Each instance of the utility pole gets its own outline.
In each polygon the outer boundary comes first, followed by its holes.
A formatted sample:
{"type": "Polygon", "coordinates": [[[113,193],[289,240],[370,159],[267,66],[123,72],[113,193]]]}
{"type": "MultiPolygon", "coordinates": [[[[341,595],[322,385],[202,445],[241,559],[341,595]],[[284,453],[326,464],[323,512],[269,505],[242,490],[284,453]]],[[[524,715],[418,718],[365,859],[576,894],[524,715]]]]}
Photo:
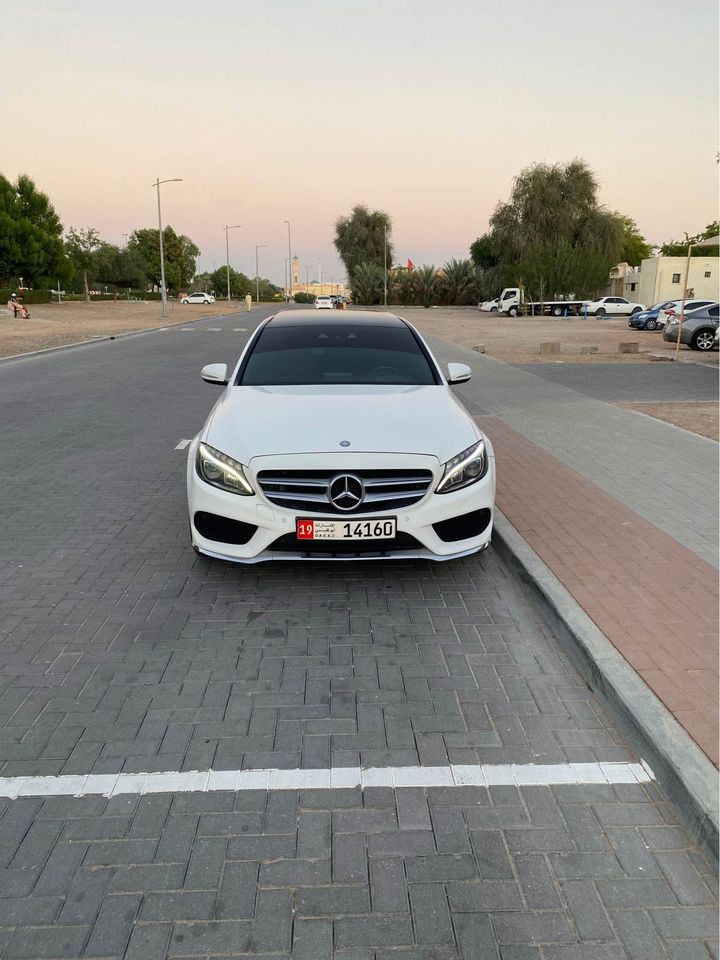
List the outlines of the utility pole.
{"type": "Polygon", "coordinates": [[[167,305],[167,292],[165,280],[163,241],[163,232],[161,212],[160,191],[160,186],[165,183],[172,182],[182,182],[182,178],[174,178],[161,181],[156,177],[156,182],[151,186],[156,187],[157,191],[158,218],[159,228],[159,241],[160,259],[161,281],[162,319],[168,320],[167,305]]]}
{"type": "Polygon", "coordinates": [[[268,245],[261,245],[257,244],[253,246],[255,250],[256,282],[256,304],[259,303],[259,278],[258,255],[258,251],[260,248],[264,248],[268,245]]]}
{"type": "Polygon", "coordinates": [[[226,272],[227,286],[227,300],[229,304],[231,297],[230,292],[230,275],[229,252],[229,242],[228,237],[230,228],[231,229],[241,228],[241,225],[225,225],[224,229],[226,234],[226,266],[227,274],[226,272]]]}
{"type": "Polygon", "coordinates": [[[387,226],[384,224],[384,304],[387,308],[388,296],[387,271],[387,226]]]}
{"type": "Polygon", "coordinates": [[[288,242],[288,281],[289,279],[288,288],[288,303],[291,299],[292,295],[292,265],[291,242],[291,225],[289,220],[283,220],[287,224],[288,242]]]}

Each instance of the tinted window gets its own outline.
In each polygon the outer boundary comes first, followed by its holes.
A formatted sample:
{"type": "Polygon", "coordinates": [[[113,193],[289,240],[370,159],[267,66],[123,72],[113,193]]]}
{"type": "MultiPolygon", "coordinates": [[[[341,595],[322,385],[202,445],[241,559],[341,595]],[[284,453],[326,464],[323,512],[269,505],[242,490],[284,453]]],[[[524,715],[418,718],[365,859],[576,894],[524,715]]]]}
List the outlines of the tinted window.
{"type": "Polygon", "coordinates": [[[386,326],[343,323],[273,327],[271,323],[263,329],[237,381],[243,385],[390,384],[430,385],[439,382],[422,347],[409,328],[405,326],[386,326]]]}
{"type": "Polygon", "coordinates": [[[713,318],[718,318],[720,309],[719,305],[715,305],[708,308],[708,315],[713,318]]]}

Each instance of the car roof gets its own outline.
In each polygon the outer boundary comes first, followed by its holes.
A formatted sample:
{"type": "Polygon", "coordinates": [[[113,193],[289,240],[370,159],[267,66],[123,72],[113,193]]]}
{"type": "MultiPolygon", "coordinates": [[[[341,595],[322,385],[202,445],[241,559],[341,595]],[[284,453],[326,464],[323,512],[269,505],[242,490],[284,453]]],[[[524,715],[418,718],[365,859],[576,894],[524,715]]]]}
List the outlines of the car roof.
{"type": "Polygon", "coordinates": [[[389,327],[405,326],[404,321],[395,315],[388,312],[365,311],[361,310],[343,311],[332,311],[331,315],[325,316],[313,310],[304,309],[300,310],[282,310],[267,322],[273,326],[295,326],[301,323],[308,325],[345,325],[358,324],[389,327]]]}

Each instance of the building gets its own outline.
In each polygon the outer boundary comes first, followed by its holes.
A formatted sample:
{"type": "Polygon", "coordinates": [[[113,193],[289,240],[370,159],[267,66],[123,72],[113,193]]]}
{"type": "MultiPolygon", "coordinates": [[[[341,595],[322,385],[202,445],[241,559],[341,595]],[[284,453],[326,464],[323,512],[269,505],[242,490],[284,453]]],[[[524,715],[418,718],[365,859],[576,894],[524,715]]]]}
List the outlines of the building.
{"type": "MultiPolygon", "coordinates": [[[[716,257],[697,256],[691,257],[687,284],[687,288],[683,291],[683,283],[687,261],[686,257],[672,257],[658,256],[643,260],[639,268],[630,268],[622,274],[622,294],[627,300],[649,306],[663,300],[680,299],[684,296],[696,298],[718,299],[720,288],[720,258],[716,257]]],[[[620,264],[614,270],[626,265],[620,264]]]]}
{"type": "Polygon", "coordinates": [[[320,273],[320,268],[306,267],[306,278],[304,283],[300,282],[300,260],[295,255],[292,259],[291,278],[292,276],[291,296],[303,292],[312,296],[329,295],[350,296],[350,289],[345,282],[335,282],[335,278],[323,279],[320,273]],[[311,269],[316,270],[319,275],[311,281],[310,276],[311,269]]]}

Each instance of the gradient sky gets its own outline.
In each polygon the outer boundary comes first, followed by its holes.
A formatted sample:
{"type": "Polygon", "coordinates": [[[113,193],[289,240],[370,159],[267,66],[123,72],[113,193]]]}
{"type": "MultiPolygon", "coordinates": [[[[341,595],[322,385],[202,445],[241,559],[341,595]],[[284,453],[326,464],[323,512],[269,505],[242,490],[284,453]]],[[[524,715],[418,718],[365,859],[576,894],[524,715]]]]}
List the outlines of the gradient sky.
{"type": "Polygon", "coordinates": [[[253,4],[227,0],[122,0],[4,0],[0,66],[4,127],[0,171],[11,178],[26,171],[50,197],[66,227],[96,226],[105,240],[118,243],[136,227],[157,225],[153,179],[182,177],[184,182],[163,187],[163,219],[201,246],[200,270],[225,263],[224,223],[243,224],[231,234],[231,265],[254,276],[254,243],[268,244],[260,253],[260,273],[282,283],[287,244],[285,218],[292,222],[292,250],[314,274],[320,257],[325,280],[344,274],[332,245],[334,220],[360,201],[391,214],[396,258],[422,264],[467,256],[469,243],[485,230],[496,201],[507,198],[513,177],[529,163],[584,157],[600,177],[602,202],[635,218],[646,238],[657,243],[698,231],[717,216],[718,80],[717,0],[512,0],[502,3],[479,0],[262,0],[253,4]]]}

